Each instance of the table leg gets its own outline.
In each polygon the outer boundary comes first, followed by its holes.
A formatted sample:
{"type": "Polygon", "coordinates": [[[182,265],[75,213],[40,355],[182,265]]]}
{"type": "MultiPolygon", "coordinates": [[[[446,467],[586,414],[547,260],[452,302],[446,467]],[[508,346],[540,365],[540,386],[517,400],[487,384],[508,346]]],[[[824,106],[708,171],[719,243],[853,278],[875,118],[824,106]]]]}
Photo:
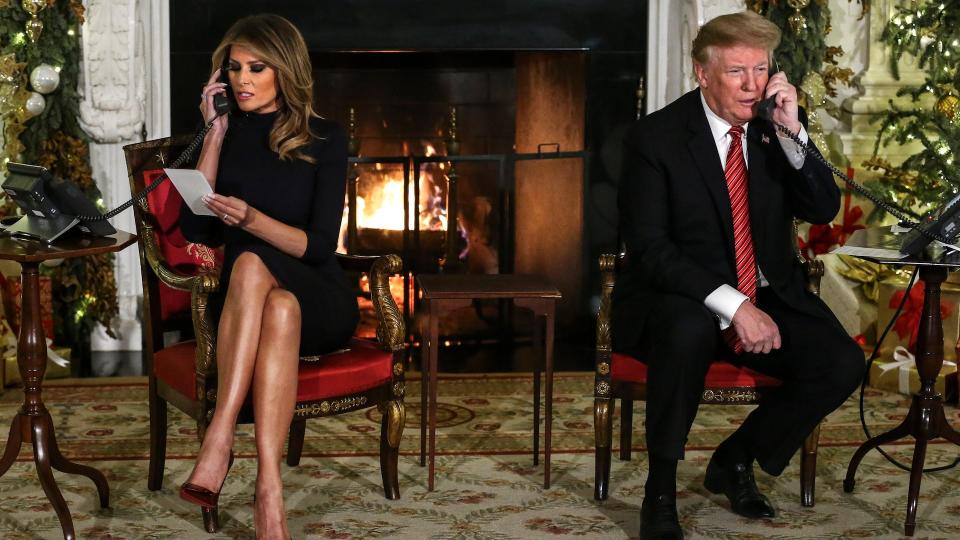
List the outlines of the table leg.
{"type": "Polygon", "coordinates": [[[927,444],[926,438],[921,437],[916,439],[915,444],[909,484],[907,507],[904,529],[906,536],[912,536],[914,533],[920,486],[927,444]]]}
{"type": "Polygon", "coordinates": [[[11,426],[3,455],[0,459],[0,476],[6,473],[17,457],[22,444],[21,414],[17,414],[14,418],[11,426]]]}
{"type": "Polygon", "coordinates": [[[65,540],[74,540],[75,534],[72,519],[69,510],[52,473],[47,436],[47,431],[42,422],[33,421],[32,439],[35,462],[41,485],[52,505],[60,521],[63,534],[65,540]]]}
{"type": "Polygon", "coordinates": [[[544,343],[546,380],[545,399],[544,458],[544,489],[550,489],[552,438],[552,407],[553,385],[554,343],[554,314],[556,301],[550,300],[546,309],[545,326],[545,339],[544,343]]]}
{"type": "Polygon", "coordinates": [[[533,423],[533,462],[534,466],[539,465],[540,416],[541,381],[543,356],[543,321],[539,310],[534,309],[534,331],[533,340],[536,356],[534,363],[533,384],[533,389],[534,399],[533,406],[534,410],[533,423]]]}
{"type": "Polygon", "coordinates": [[[50,434],[49,441],[49,452],[50,462],[53,468],[59,471],[69,474],[77,474],[88,477],[95,485],[97,489],[101,508],[109,508],[109,496],[110,492],[109,485],[104,475],[98,470],[92,467],[72,462],[65,458],[60,451],[52,427],[52,420],[48,414],[43,420],[50,434]]]}
{"type": "Polygon", "coordinates": [[[860,463],[867,453],[880,445],[889,443],[910,435],[910,426],[914,412],[912,405],[910,411],[900,425],[889,431],[875,436],[861,445],[854,454],[848,466],[847,473],[843,485],[844,492],[851,493],[854,488],[856,471],[860,463]]]}
{"type": "MultiPolygon", "coordinates": [[[[428,410],[427,403],[427,399],[429,387],[429,346],[430,338],[428,334],[429,330],[428,317],[421,317],[420,332],[420,370],[421,374],[420,397],[420,467],[426,466],[427,428],[427,416],[428,410]]],[[[424,312],[429,314],[429,303],[424,301],[423,306],[424,312]]]]}
{"type": "Polygon", "coordinates": [[[429,398],[429,459],[428,482],[428,491],[433,491],[435,479],[436,426],[438,371],[438,364],[439,334],[438,322],[439,318],[437,302],[432,300],[429,310],[429,333],[431,345],[429,351],[429,377],[430,381],[429,398]]]}

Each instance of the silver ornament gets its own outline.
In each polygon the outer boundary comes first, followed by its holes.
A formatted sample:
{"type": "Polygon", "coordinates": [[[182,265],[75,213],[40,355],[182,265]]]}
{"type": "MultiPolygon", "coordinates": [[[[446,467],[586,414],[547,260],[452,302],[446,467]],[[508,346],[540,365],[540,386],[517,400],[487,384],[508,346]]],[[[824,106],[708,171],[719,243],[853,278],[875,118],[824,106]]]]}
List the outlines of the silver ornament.
{"type": "Polygon", "coordinates": [[[60,77],[58,72],[51,66],[47,64],[40,64],[33,69],[30,74],[30,83],[33,90],[42,94],[47,94],[54,91],[58,87],[60,77]]]}
{"type": "Polygon", "coordinates": [[[45,100],[44,96],[37,92],[31,92],[25,103],[26,110],[30,115],[32,117],[41,114],[45,108],[45,100]]]}

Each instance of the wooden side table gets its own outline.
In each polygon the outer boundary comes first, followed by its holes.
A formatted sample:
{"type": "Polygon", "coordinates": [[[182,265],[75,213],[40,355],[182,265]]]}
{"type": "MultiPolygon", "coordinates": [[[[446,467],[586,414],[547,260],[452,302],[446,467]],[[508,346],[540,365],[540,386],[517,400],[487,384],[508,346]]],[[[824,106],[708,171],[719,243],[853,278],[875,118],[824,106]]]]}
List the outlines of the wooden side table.
{"type": "MultiPolygon", "coordinates": [[[[955,254],[942,255],[932,260],[926,252],[919,256],[913,255],[905,258],[895,259],[876,256],[862,256],[861,258],[893,266],[919,266],[919,277],[923,282],[924,301],[918,327],[917,353],[915,360],[921,384],[920,390],[913,394],[909,410],[900,425],[865,442],[856,450],[848,466],[843,485],[845,493],[851,493],[855,486],[855,475],[860,462],[870,450],[909,436],[914,437],[914,451],[910,471],[904,532],[905,536],[914,536],[921,484],[928,441],[941,437],[955,445],[960,445],[960,433],[948,423],[944,410],[943,396],[935,390],[935,381],[943,366],[943,330],[940,306],[941,284],[945,281],[948,271],[960,268],[960,258],[955,254]]],[[[889,248],[891,244],[886,228],[874,227],[855,232],[847,241],[848,246],[889,248]]],[[[892,246],[899,246],[900,238],[893,238],[892,246]]]]}
{"type": "MultiPolygon", "coordinates": [[[[428,360],[428,371],[422,375],[421,390],[421,452],[420,465],[424,466],[428,460],[428,491],[434,490],[435,472],[437,393],[437,366],[439,343],[439,319],[444,314],[463,307],[469,307],[474,300],[504,299],[513,301],[514,305],[532,310],[535,317],[535,343],[544,343],[544,369],[546,373],[544,447],[544,488],[550,488],[551,431],[552,426],[553,348],[556,305],[561,296],[557,288],[544,279],[537,276],[504,274],[500,275],[445,275],[419,275],[417,282],[422,291],[423,308],[427,314],[422,320],[421,335],[422,357],[428,360]],[[429,389],[429,405],[426,399],[429,389]]],[[[534,390],[533,451],[534,465],[539,463],[540,368],[539,362],[534,369],[534,390]]]]}
{"type": "Polygon", "coordinates": [[[17,360],[24,391],[24,401],[13,420],[0,463],[0,476],[6,473],[17,457],[23,442],[32,442],[35,463],[42,488],[58,516],[65,540],[73,540],[75,536],[71,515],[50,468],[71,474],[80,474],[91,479],[96,486],[101,507],[106,508],[109,503],[109,488],[106,478],[96,469],[69,461],[61,454],[56,442],[54,426],[50,414],[43,404],[41,389],[46,366],[46,343],[41,321],[39,281],[39,263],[44,260],[77,257],[118,251],[134,243],[137,237],[122,231],[106,237],[75,237],[59,240],[54,246],[38,241],[0,237],[0,259],[17,261],[21,264],[22,294],[21,324],[18,339],[17,360]]]}

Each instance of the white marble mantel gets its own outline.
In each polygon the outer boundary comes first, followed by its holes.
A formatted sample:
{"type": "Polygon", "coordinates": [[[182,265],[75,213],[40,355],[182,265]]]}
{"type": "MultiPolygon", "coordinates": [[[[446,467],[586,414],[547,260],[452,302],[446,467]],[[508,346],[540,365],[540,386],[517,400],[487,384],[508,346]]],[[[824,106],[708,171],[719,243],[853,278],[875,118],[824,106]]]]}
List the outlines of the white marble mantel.
{"type": "MultiPolygon", "coordinates": [[[[127,199],[129,191],[121,147],[127,143],[170,135],[169,44],[169,7],[167,2],[146,0],[86,0],[87,21],[83,28],[84,49],[82,122],[95,141],[91,146],[91,161],[107,206],[111,207],[127,199]]],[[[690,43],[700,25],[717,15],[744,10],[744,0],[650,0],[648,26],[647,112],[659,109],[695,86],[689,59],[690,43]]],[[[140,348],[139,302],[142,295],[137,250],[129,249],[118,255],[116,271],[120,299],[119,340],[108,339],[100,330],[93,337],[94,350],[135,350],[140,348]]],[[[828,43],[842,45],[847,55],[840,61],[859,74],[868,66],[878,71],[875,55],[879,53],[870,43],[868,21],[859,20],[860,5],[846,0],[829,0],[833,19],[833,31],[828,37],[828,43]]],[[[855,112],[861,91],[845,90],[837,100],[845,100],[844,107],[855,112]]],[[[114,219],[115,227],[133,231],[132,213],[128,211],[114,219]]],[[[874,0],[874,9],[880,14],[887,13],[893,0],[874,0]]],[[[835,128],[853,138],[849,125],[839,124],[835,128]]]]}
{"type": "MultiPolygon", "coordinates": [[[[168,3],[146,0],[85,0],[86,13],[82,33],[83,49],[80,80],[80,124],[91,138],[90,157],[93,174],[101,190],[106,208],[112,208],[131,198],[122,149],[124,145],[169,134],[168,43],[168,3]]],[[[95,329],[91,341],[92,350],[138,350],[142,348],[141,317],[142,287],[138,252],[134,246],[117,254],[115,259],[119,312],[113,328],[119,339],[109,338],[102,327],[95,329]]],[[[132,210],[128,209],[111,220],[117,229],[135,232],[132,210]]]]}

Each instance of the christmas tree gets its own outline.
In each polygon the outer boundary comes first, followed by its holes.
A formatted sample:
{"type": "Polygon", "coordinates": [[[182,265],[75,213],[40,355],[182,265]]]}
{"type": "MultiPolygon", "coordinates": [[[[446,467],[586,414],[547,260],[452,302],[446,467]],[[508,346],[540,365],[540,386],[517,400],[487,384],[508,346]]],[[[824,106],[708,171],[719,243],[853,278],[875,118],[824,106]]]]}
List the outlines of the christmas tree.
{"type": "MultiPolygon", "coordinates": [[[[10,161],[21,161],[46,167],[57,177],[75,182],[91,200],[100,203],[100,193],[92,176],[88,152],[88,139],[78,123],[80,97],[77,89],[84,8],[81,0],[0,0],[0,123],[3,127],[0,149],[0,169],[10,161]]],[[[108,327],[118,310],[112,254],[67,259],[57,266],[43,266],[43,273],[53,279],[54,337],[59,344],[69,345],[76,351],[88,344],[90,332],[96,322],[108,327]]],[[[19,209],[4,195],[0,193],[0,217],[18,213],[19,209]]]]}
{"type": "Polygon", "coordinates": [[[925,76],[923,84],[905,87],[898,91],[898,96],[909,96],[911,107],[897,106],[892,100],[890,111],[883,115],[873,157],[864,164],[881,175],[871,183],[875,193],[896,204],[916,217],[941,205],[960,190],[960,172],[953,158],[960,149],[960,69],[960,0],[945,0],[927,1],[918,0],[905,7],[899,7],[885,28],[881,38],[890,48],[891,73],[899,80],[898,63],[906,52],[913,55],[925,76]],[[893,143],[918,145],[920,149],[897,166],[881,157],[883,146],[893,143]]]}

